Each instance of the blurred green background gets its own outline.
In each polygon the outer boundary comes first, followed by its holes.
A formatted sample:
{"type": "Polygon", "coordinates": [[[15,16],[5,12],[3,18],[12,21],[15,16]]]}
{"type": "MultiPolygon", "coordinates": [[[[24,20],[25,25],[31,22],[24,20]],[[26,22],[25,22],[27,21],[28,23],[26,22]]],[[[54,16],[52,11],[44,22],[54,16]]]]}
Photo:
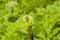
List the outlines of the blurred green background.
{"type": "Polygon", "coordinates": [[[60,40],[60,0],[0,0],[0,40],[60,40]]]}

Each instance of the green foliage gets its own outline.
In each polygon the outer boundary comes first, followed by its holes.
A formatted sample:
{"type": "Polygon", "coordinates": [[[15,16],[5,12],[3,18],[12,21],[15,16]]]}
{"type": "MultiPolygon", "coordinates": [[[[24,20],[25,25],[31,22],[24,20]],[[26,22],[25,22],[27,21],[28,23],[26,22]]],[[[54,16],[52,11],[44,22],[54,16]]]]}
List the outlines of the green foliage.
{"type": "Polygon", "coordinates": [[[0,40],[60,40],[60,0],[0,0],[0,40]]]}

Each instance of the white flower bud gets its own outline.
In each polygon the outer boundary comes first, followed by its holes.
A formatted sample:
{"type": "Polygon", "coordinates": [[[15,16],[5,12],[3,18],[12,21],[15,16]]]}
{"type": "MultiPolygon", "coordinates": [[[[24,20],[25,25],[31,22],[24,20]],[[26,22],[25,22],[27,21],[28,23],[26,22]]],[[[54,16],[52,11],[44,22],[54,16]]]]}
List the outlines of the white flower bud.
{"type": "Polygon", "coordinates": [[[33,17],[28,15],[26,15],[23,17],[23,21],[27,23],[30,22],[28,23],[33,23],[33,17]],[[27,21],[26,18],[27,17],[28,18],[28,22],[25,21],[27,21]]]}

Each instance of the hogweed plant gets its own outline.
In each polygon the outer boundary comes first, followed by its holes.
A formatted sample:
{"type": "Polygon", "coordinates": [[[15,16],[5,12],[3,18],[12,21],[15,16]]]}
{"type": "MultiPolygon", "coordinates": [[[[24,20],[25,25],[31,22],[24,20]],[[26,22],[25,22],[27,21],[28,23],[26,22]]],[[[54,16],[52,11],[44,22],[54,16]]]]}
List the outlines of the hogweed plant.
{"type": "Polygon", "coordinates": [[[60,0],[0,0],[0,40],[60,40],[60,0]]]}

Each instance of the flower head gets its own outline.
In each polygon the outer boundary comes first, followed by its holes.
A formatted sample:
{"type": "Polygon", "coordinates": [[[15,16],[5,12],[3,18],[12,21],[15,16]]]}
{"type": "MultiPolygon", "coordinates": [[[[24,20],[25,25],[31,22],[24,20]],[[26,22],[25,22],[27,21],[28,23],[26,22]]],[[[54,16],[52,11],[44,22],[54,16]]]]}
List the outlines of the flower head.
{"type": "Polygon", "coordinates": [[[19,4],[15,1],[10,1],[9,3],[8,1],[7,7],[14,7],[12,6],[17,5],[19,4]]]}

